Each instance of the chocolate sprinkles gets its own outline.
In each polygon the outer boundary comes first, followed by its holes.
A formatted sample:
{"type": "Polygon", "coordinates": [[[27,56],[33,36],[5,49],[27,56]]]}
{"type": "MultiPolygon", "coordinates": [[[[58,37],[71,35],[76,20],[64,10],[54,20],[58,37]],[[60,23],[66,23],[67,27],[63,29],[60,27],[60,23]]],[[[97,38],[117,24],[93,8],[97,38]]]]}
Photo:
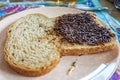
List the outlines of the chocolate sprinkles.
{"type": "Polygon", "coordinates": [[[64,37],[60,40],[66,40],[71,43],[76,43],[80,44],[87,43],[89,45],[96,45],[109,42],[111,41],[111,37],[112,37],[116,36],[108,30],[110,29],[105,28],[105,26],[102,26],[98,24],[95,20],[95,17],[90,14],[89,14],[85,12],[86,13],[72,14],[67,14],[60,17],[58,19],[56,22],[55,27],[54,29],[57,35],[60,35],[64,37]]]}

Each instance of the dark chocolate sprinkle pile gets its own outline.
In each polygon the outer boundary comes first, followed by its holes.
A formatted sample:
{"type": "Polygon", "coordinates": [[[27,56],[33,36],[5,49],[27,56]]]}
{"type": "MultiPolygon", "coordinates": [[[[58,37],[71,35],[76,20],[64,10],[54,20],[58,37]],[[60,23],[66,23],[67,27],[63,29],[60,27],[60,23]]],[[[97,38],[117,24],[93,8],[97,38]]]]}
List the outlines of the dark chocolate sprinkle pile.
{"type": "Polygon", "coordinates": [[[94,17],[93,15],[92,17],[92,15],[85,12],[86,13],[74,14],[67,14],[60,17],[58,19],[56,22],[55,27],[55,29],[54,29],[57,35],[59,35],[63,36],[62,40],[66,40],[71,43],[75,43],[82,44],[85,42],[89,45],[96,45],[108,42],[110,42],[112,36],[113,38],[115,35],[109,31],[109,30],[104,27],[101,26],[95,22],[94,17]]]}

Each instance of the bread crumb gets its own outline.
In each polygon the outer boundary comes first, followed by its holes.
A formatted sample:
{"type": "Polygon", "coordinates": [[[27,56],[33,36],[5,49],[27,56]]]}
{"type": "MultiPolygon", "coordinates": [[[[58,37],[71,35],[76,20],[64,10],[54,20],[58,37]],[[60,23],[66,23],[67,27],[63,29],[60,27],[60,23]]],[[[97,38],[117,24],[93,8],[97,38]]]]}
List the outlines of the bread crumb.
{"type": "Polygon", "coordinates": [[[76,58],[76,61],[75,61],[72,63],[70,68],[68,69],[67,74],[67,75],[71,75],[71,74],[74,70],[76,66],[75,65],[77,60],[76,58]]]}
{"type": "Polygon", "coordinates": [[[75,67],[76,66],[72,66],[68,69],[67,74],[68,75],[72,75],[70,74],[74,71],[75,67]]]}

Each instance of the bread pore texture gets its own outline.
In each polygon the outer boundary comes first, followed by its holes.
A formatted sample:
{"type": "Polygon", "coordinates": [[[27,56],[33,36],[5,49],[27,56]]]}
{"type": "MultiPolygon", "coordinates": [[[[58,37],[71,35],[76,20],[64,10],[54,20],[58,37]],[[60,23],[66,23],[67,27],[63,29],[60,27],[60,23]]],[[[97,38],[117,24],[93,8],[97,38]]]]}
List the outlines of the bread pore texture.
{"type": "Polygon", "coordinates": [[[114,32],[107,27],[104,23],[97,18],[96,14],[91,15],[91,13],[89,13],[83,12],[85,13],[71,14],[67,14],[52,18],[49,18],[41,14],[31,14],[23,17],[17,20],[17,21],[10,25],[7,31],[7,36],[4,49],[4,53],[6,62],[9,64],[12,69],[21,74],[27,76],[40,76],[45,74],[51,71],[58,63],[60,59],[60,56],[66,56],[68,55],[73,56],[77,56],[85,54],[100,53],[100,52],[112,50],[118,47],[117,44],[118,46],[117,38],[114,32]],[[62,20],[59,19],[62,18],[62,20]]]}
{"type": "Polygon", "coordinates": [[[9,26],[7,33],[7,37],[4,50],[5,52],[5,59],[7,62],[11,67],[13,69],[17,72],[26,76],[39,76],[45,74],[49,72],[56,66],[59,61],[60,57],[59,51],[58,50],[59,44],[56,38],[56,36],[53,36],[50,31],[54,23],[54,19],[50,19],[40,14],[30,14],[16,21],[16,22],[9,26]]]}

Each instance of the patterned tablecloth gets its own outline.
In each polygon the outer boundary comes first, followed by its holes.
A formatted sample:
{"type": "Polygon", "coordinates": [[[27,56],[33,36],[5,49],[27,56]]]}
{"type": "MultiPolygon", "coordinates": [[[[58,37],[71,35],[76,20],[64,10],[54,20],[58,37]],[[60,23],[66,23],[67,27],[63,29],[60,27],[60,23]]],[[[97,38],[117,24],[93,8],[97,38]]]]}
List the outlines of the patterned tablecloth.
{"type": "MultiPolygon", "coordinates": [[[[1,19],[7,16],[21,11],[32,8],[43,6],[56,6],[54,4],[48,3],[33,2],[32,3],[30,2],[23,2],[25,3],[21,2],[9,3],[4,3],[4,5],[1,1],[0,8],[0,19],[1,19]]],[[[113,19],[115,23],[120,25],[120,23],[112,17],[110,15],[105,11],[93,11],[97,13],[99,18],[103,21],[111,28],[111,24],[109,24],[108,19],[107,21],[106,16],[108,16],[112,18],[110,19],[113,19]]],[[[100,5],[99,0],[78,0],[77,3],[80,4],[86,5],[90,7],[101,7],[101,3],[100,5]]],[[[118,68],[111,78],[110,80],[119,80],[120,79],[119,68],[118,68]]],[[[119,36],[119,32],[118,34],[117,32],[118,38],[120,38],[119,36]]],[[[62,5],[62,6],[66,6],[67,7],[66,5],[62,5]]],[[[120,39],[119,40],[120,42],[120,39]]]]}

